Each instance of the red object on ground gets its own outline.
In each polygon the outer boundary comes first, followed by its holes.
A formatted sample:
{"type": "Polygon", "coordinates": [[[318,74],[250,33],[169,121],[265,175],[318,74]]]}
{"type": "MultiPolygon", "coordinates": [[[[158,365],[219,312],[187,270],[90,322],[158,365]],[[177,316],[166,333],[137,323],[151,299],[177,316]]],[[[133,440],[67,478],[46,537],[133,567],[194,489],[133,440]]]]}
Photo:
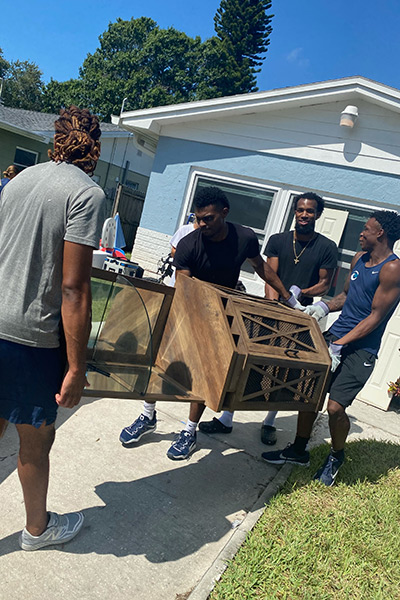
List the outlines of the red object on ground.
{"type": "Polygon", "coordinates": [[[99,250],[105,252],[113,258],[115,258],[123,261],[127,261],[127,258],[125,254],[121,249],[117,248],[105,248],[100,246],[99,250]]]}

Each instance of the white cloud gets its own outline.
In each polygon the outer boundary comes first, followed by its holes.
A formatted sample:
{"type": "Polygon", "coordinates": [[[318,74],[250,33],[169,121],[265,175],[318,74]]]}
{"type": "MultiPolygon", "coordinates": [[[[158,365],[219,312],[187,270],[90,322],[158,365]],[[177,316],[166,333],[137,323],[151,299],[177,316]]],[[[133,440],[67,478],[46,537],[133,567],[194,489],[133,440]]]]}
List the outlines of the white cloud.
{"type": "Polygon", "coordinates": [[[303,52],[303,48],[299,47],[301,48],[296,48],[291,51],[286,57],[287,61],[296,65],[303,68],[308,67],[310,63],[309,59],[302,56],[303,52]]]}

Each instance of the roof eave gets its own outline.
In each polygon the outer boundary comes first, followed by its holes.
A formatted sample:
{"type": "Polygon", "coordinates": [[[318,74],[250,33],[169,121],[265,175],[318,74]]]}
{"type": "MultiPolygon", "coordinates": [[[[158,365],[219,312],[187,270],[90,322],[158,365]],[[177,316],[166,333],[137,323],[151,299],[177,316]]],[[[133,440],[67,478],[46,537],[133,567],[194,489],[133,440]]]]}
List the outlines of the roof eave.
{"type": "Polygon", "coordinates": [[[0,121],[0,128],[16,134],[21,135],[30,139],[47,144],[50,142],[51,136],[35,132],[29,131],[23,128],[7,122],[0,121]]]}
{"type": "Polygon", "coordinates": [[[129,131],[134,134],[133,142],[136,147],[150,156],[154,157],[157,147],[157,145],[161,127],[154,122],[152,126],[150,122],[144,126],[138,125],[140,126],[125,124],[123,125],[122,116],[111,115],[111,122],[115,125],[117,125],[122,128],[129,131]]]}
{"type": "Polygon", "coordinates": [[[325,103],[344,100],[348,101],[353,98],[362,97],[400,113],[400,91],[380,83],[358,76],[347,78],[273,90],[265,92],[260,92],[158,107],[122,113],[119,117],[112,117],[112,122],[127,130],[134,131],[141,135],[148,134],[155,143],[158,139],[162,126],[184,121],[215,118],[227,116],[235,110],[235,114],[249,114],[258,112],[325,103]]]}

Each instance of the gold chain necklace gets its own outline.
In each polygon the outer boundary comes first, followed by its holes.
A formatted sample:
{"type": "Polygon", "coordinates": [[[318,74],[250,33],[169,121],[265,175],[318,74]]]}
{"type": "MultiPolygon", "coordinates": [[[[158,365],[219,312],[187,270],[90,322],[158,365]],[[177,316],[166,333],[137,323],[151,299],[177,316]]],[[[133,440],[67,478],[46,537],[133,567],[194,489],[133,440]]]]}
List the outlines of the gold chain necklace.
{"type": "Polygon", "coordinates": [[[295,233],[294,231],[293,234],[293,244],[294,262],[297,265],[299,262],[300,258],[312,240],[314,236],[308,241],[306,245],[301,251],[298,255],[296,252],[295,243],[296,242],[295,233]]]}

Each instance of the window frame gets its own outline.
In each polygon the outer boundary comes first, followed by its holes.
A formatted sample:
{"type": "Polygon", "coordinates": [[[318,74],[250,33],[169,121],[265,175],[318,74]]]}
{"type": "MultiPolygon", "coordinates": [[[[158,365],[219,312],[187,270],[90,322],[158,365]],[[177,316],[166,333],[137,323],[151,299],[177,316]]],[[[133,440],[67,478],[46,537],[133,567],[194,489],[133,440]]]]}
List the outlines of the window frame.
{"type": "Polygon", "coordinates": [[[27,168],[30,166],[36,165],[38,161],[39,154],[40,153],[33,150],[21,147],[22,146],[16,146],[14,154],[14,160],[13,164],[23,169],[27,168]],[[16,162],[16,154],[17,150],[31,154],[35,156],[35,162],[31,165],[27,165],[20,163],[16,162]]]}

